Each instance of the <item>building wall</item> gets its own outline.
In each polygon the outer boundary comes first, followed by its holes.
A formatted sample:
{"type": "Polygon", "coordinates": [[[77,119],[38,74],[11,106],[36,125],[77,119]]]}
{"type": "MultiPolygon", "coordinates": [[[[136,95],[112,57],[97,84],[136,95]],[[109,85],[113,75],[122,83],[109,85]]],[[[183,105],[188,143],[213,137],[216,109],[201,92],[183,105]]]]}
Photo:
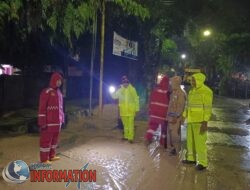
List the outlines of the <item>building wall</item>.
{"type": "MultiPolygon", "coordinates": [[[[42,89],[47,87],[49,83],[50,78],[50,74],[45,74],[38,77],[31,76],[11,75],[13,76],[3,75],[0,76],[0,113],[5,111],[12,110],[24,107],[37,107],[39,103],[39,99],[40,93],[42,89]]],[[[69,77],[67,80],[67,94],[66,98],[70,99],[89,98],[89,80],[82,77],[69,77]]]]}

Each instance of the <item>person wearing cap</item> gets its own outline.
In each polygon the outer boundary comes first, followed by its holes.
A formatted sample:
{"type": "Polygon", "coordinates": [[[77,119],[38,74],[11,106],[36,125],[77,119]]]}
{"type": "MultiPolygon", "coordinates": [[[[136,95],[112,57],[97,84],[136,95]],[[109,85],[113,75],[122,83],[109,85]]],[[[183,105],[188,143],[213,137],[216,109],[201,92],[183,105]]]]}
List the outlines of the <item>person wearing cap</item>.
{"type": "Polygon", "coordinates": [[[43,89],[40,95],[39,106],[38,121],[38,125],[40,129],[40,160],[42,163],[51,164],[51,161],[55,161],[60,159],[60,157],[56,156],[56,149],[58,141],[58,137],[61,129],[61,126],[64,122],[63,101],[63,97],[60,88],[62,84],[62,75],[56,72],[52,74],[48,88],[43,89]]]}
{"type": "Polygon", "coordinates": [[[181,88],[181,84],[182,80],[180,76],[175,76],[171,78],[170,79],[170,93],[171,91],[170,98],[167,115],[168,127],[168,133],[170,148],[170,155],[177,155],[177,149],[179,152],[180,148],[180,145],[181,141],[180,136],[182,116],[185,107],[186,101],[186,95],[185,91],[181,88]]]}
{"type": "Polygon", "coordinates": [[[160,143],[165,147],[163,148],[167,148],[167,141],[166,137],[167,133],[167,124],[166,117],[168,109],[169,99],[169,79],[167,76],[163,75],[159,75],[160,77],[158,78],[157,85],[152,91],[150,94],[149,103],[149,117],[148,128],[145,135],[145,144],[148,145],[152,142],[153,135],[154,135],[156,131],[159,127],[160,125],[161,132],[160,143]]]}
{"type": "Polygon", "coordinates": [[[183,118],[186,118],[187,122],[187,150],[186,159],[182,161],[185,164],[196,164],[196,170],[204,170],[208,166],[207,155],[207,148],[206,144],[207,136],[207,131],[208,127],[207,125],[212,113],[212,109],[213,93],[209,87],[204,84],[206,77],[203,73],[197,73],[192,75],[191,86],[192,87],[189,92],[188,95],[187,105],[183,114],[183,118]]]}
{"type": "Polygon", "coordinates": [[[122,79],[122,83],[119,89],[110,95],[114,99],[118,99],[119,112],[124,128],[124,135],[123,139],[129,140],[130,143],[133,143],[134,137],[134,121],[135,115],[139,110],[139,97],[135,89],[130,83],[127,77],[128,76],[123,76],[122,79]]]}

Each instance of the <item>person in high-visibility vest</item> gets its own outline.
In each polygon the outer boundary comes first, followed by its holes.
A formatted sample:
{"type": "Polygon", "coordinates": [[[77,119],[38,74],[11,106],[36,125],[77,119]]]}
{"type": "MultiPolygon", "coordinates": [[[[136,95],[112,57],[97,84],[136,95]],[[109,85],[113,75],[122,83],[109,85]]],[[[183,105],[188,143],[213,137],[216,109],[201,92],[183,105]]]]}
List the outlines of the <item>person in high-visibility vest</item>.
{"type": "Polygon", "coordinates": [[[118,90],[111,94],[112,99],[118,99],[119,108],[119,112],[124,128],[124,135],[123,140],[127,140],[131,143],[133,143],[134,137],[134,121],[135,115],[139,110],[139,97],[135,89],[130,83],[127,77],[128,76],[123,76],[122,79],[122,84],[118,90]]]}
{"type": "Polygon", "coordinates": [[[212,113],[212,109],[213,93],[209,87],[204,84],[206,77],[203,73],[197,73],[192,75],[191,85],[192,87],[188,94],[187,105],[183,114],[183,118],[186,118],[187,122],[187,150],[186,159],[181,161],[186,164],[196,164],[196,169],[201,170],[205,169],[208,165],[207,156],[207,148],[206,144],[207,136],[208,122],[210,118],[212,113]]]}

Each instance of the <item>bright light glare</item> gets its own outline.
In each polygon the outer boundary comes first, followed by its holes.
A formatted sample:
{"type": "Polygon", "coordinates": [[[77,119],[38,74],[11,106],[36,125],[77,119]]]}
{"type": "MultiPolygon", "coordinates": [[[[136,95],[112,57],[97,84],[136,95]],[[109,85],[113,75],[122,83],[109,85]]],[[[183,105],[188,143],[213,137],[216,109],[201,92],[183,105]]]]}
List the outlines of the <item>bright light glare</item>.
{"type": "Polygon", "coordinates": [[[185,86],[183,85],[181,85],[181,89],[184,90],[185,88],[185,86]]]}
{"type": "Polygon", "coordinates": [[[186,54],[182,54],[181,57],[183,59],[187,58],[186,57],[186,54]]]}
{"type": "Polygon", "coordinates": [[[0,65],[5,68],[7,68],[11,67],[11,65],[5,64],[0,65]]]}
{"type": "Polygon", "coordinates": [[[204,36],[210,36],[211,34],[212,33],[208,30],[206,30],[203,32],[204,36]]]}
{"type": "Polygon", "coordinates": [[[116,89],[115,88],[114,86],[110,86],[109,89],[109,90],[110,93],[114,93],[116,89]]]}
{"type": "Polygon", "coordinates": [[[163,76],[162,74],[158,74],[157,79],[160,80],[164,77],[163,76]]]}

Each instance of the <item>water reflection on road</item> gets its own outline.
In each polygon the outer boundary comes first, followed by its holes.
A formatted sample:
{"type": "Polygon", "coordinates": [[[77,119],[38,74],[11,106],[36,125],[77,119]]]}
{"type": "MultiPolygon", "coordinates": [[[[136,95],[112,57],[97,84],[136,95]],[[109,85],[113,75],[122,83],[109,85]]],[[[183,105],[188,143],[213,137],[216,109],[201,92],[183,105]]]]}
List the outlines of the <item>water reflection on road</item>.
{"type": "MultiPolygon", "coordinates": [[[[184,165],[180,162],[181,158],[184,154],[184,147],[178,156],[172,156],[155,142],[148,147],[143,144],[143,137],[147,127],[147,121],[136,121],[136,136],[135,143],[131,144],[126,141],[121,140],[122,135],[120,131],[113,129],[115,118],[110,122],[108,118],[109,111],[114,116],[110,110],[106,111],[105,120],[99,121],[95,120],[95,128],[89,127],[84,127],[81,123],[80,127],[73,126],[63,132],[62,136],[70,139],[69,145],[63,143],[60,149],[62,159],[52,166],[59,169],[79,167],[84,163],[89,162],[89,169],[96,169],[97,173],[97,183],[85,184],[84,189],[114,190],[118,189],[133,190],[162,190],[166,189],[171,190],[225,190],[245,190],[250,189],[250,127],[243,123],[250,115],[242,105],[220,98],[216,98],[213,111],[212,121],[209,122],[208,145],[208,153],[209,165],[206,171],[199,172],[194,169],[194,166],[188,166],[184,165]],[[71,135],[71,138],[66,137],[71,135]]],[[[34,162],[34,158],[39,156],[33,153],[38,150],[30,145],[22,152],[23,156],[20,158],[21,153],[20,148],[21,145],[38,141],[36,136],[25,135],[21,137],[13,137],[11,142],[20,142],[18,143],[10,143],[8,138],[1,139],[0,147],[2,152],[2,160],[7,163],[8,160],[17,158],[30,162],[34,162]],[[14,158],[12,153],[6,149],[7,145],[11,151],[20,153],[14,158]]],[[[39,184],[39,186],[28,182],[22,186],[9,186],[0,181],[0,189],[31,189],[63,189],[65,184],[39,184]]],[[[182,129],[182,138],[183,146],[185,143],[185,126],[182,129]]],[[[71,186],[70,189],[76,189],[76,186],[71,186]]],[[[88,120],[89,124],[94,120],[88,120]]],[[[107,109],[113,109],[112,106],[107,109]]]]}
{"type": "MultiPolygon", "coordinates": [[[[224,104],[222,99],[216,100],[221,103],[214,106],[212,120],[209,124],[208,142],[209,166],[206,171],[198,172],[191,166],[185,166],[180,163],[180,158],[182,155],[175,157],[168,156],[168,153],[159,146],[159,143],[155,142],[148,147],[143,146],[143,132],[139,137],[139,141],[132,145],[128,143],[117,140],[115,144],[113,140],[108,141],[103,139],[89,141],[88,146],[84,145],[64,152],[64,154],[72,158],[76,158],[80,160],[89,160],[98,168],[99,174],[99,180],[94,189],[186,189],[195,190],[206,189],[210,190],[219,189],[250,189],[250,154],[249,150],[250,144],[250,127],[243,123],[249,116],[245,108],[237,104],[224,104]],[[87,151],[85,147],[88,147],[87,151]]],[[[142,127],[137,123],[137,134],[145,130],[145,122],[142,127]]],[[[182,136],[183,144],[185,144],[185,129],[183,126],[182,131],[182,136]]]]}

